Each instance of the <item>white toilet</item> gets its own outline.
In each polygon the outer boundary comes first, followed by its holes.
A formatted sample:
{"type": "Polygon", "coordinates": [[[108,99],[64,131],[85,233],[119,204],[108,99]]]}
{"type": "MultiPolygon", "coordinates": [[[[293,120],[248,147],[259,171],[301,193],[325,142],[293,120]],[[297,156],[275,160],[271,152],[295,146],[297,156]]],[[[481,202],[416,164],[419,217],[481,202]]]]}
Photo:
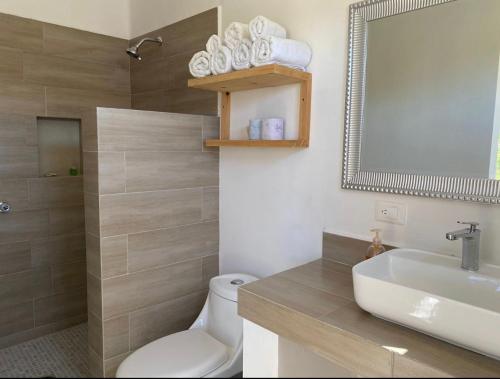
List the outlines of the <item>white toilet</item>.
{"type": "Polygon", "coordinates": [[[237,313],[237,290],[239,286],[258,280],[254,276],[243,274],[230,274],[212,278],[210,282],[208,297],[200,314],[189,330],[173,334],[150,343],[136,351],[123,361],[118,369],[116,377],[121,378],[130,378],[147,377],[151,378],[186,377],[232,377],[242,371],[243,321],[237,313]]]}

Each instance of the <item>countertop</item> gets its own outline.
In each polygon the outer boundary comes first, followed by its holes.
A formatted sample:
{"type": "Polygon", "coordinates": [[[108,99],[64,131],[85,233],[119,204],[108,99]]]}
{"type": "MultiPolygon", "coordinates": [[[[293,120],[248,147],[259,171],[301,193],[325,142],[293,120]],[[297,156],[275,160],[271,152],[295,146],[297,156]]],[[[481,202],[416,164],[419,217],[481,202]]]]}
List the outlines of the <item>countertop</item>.
{"type": "Polygon", "coordinates": [[[321,259],[310,263],[243,286],[239,290],[239,313],[242,317],[259,325],[287,339],[305,346],[319,355],[359,375],[365,376],[404,377],[500,377],[500,361],[481,355],[398,325],[377,318],[359,308],[355,302],[354,297],[351,266],[324,259],[321,259]]]}

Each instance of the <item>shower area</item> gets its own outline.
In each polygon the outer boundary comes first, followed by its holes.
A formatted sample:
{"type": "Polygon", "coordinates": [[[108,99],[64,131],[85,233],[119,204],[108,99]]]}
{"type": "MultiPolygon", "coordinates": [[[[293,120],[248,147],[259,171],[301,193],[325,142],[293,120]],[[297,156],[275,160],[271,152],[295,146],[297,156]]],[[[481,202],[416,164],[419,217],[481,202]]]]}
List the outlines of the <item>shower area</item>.
{"type": "Polygon", "coordinates": [[[217,32],[217,8],[129,41],[0,13],[0,189],[0,377],[113,377],[118,366],[130,353],[152,340],[187,328],[200,311],[207,293],[209,279],[218,274],[218,150],[203,148],[203,139],[218,135],[217,98],[213,93],[187,89],[187,65],[194,52],[203,49],[208,36],[217,32]]]}

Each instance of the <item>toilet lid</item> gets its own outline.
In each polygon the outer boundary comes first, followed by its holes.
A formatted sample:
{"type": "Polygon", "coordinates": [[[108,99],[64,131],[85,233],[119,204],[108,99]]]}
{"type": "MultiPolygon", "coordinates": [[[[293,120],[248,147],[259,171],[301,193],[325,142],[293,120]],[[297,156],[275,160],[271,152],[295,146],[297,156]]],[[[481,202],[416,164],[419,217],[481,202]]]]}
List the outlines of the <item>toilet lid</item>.
{"type": "Polygon", "coordinates": [[[228,360],[228,350],[226,346],[199,328],[173,334],[155,341],[141,348],[128,357],[120,366],[117,373],[117,377],[145,377],[156,378],[179,377],[190,378],[202,377],[217,369],[228,360]]]}

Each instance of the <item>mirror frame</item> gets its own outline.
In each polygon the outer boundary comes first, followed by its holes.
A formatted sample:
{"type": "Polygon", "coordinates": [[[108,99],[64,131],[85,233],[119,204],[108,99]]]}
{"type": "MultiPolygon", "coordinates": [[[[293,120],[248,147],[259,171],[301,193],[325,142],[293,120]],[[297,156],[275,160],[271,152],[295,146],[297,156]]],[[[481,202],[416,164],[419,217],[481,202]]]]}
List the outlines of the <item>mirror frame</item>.
{"type": "Polygon", "coordinates": [[[491,204],[500,204],[500,180],[481,178],[432,176],[383,172],[375,172],[361,171],[361,137],[364,120],[364,107],[365,91],[367,44],[368,22],[375,20],[424,8],[442,5],[456,0],[368,0],[350,5],[346,96],[344,138],[343,171],[342,189],[366,191],[456,200],[470,201],[491,204]]]}

